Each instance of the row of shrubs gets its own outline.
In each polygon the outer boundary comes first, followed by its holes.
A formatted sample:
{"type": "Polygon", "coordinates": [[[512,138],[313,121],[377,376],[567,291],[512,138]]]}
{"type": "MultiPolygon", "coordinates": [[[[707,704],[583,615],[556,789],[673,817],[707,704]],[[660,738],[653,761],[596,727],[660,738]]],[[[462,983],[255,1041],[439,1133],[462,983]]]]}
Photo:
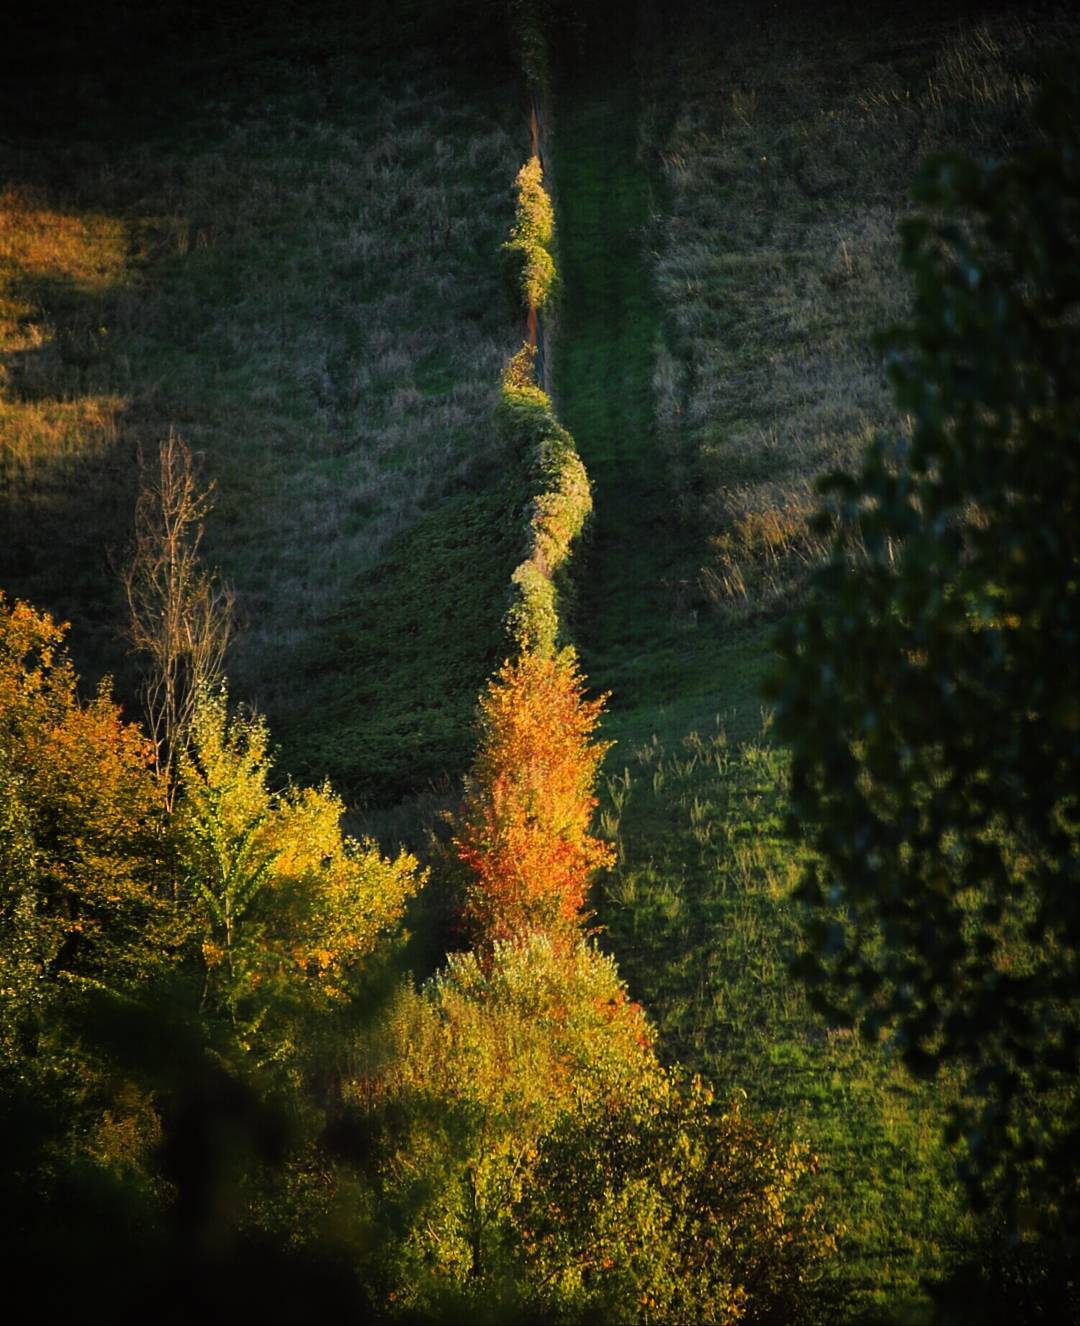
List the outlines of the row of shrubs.
{"type": "Polygon", "coordinates": [[[556,264],[553,247],[554,239],[554,216],[551,200],[544,186],[542,165],[539,157],[534,155],[521,168],[515,180],[517,200],[514,220],[509,238],[502,246],[503,271],[512,299],[523,311],[542,310],[552,301],[556,288],[556,264]]]}
{"type": "MultiPolygon", "coordinates": [[[[571,435],[558,421],[549,396],[538,383],[537,346],[529,341],[512,356],[503,373],[496,421],[515,455],[528,458],[534,473],[526,555],[512,573],[512,601],[506,620],[509,636],[519,653],[555,654],[560,637],[559,590],[565,591],[569,554],[592,509],[591,484],[571,435]]],[[[517,204],[511,232],[502,249],[505,276],[514,305],[529,316],[530,328],[537,327],[536,315],[554,302],[558,285],[553,204],[545,187],[540,156],[535,154],[522,166],[516,178],[517,204]]],[[[542,95],[547,82],[547,7],[542,0],[512,0],[509,6],[512,35],[526,80],[537,95],[542,95]]]]}
{"type": "MultiPolygon", "coordinates": [[[[506,621],[514,645],[521,651],[551,655],[556,649],[560,632],[558,602],[573,541],[579,536],[592,509],[590,481],[571,434],[558,422],[549,396],[537,382],[537,347],[527,342],[511,358],[503,372],[497,422],[516,454],[528,456],[535,475],[529,520],[527,555],[512,573],[513,599],[506,621]]],[[[544,187],[540,159],[534,155],[517,176],[518,203],[513,229],[503,250],[511,259],[508,269],[514,292],[531,316],[551,303],[556,287],[557,271],[554,259],[554,220],[551,200],[544,187]]]]}

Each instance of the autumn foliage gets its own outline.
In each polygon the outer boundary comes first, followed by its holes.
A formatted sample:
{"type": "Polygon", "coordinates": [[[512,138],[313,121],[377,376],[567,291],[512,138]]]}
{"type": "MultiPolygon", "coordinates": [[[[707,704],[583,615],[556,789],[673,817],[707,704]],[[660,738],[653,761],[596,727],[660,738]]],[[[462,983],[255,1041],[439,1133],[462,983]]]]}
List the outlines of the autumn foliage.
{"type": "Polygon", "coordinates": [[[4,952],[0,970],[17,961],[27,979],[36,982],[44,974],[122,984],[141,977],[176,945],[163,876],[164,785],[153,769],[153,748],[139,728],[124,722],[105,685],[88,704],[78,699],[75,673],[64,648],[65,628],[21,601],[10,605],[0,593],[0,931],[4,952]]]}
{"type": "Polygon", "coordinates": [[[535,930],[571,931],[579,921],[590,873],[612,863],[612,850],[588,832],[594,806],[593,781],[608,744],[592,740],[606,696],[588,701],[572,649],[548,657],[527,653],[499,668],[480,701],[481,740],[454,838],[457,854],[473,873],[466,899],[466,919],[482,943],[521,936],[535,930]]]}
{"type": "Polygon", "coordinates": [[[269,730],[261,717],[243,713],[230,715],[224,688],[198,695],[192,718],[190,746],[179,759],[178,851],[187,905],[198,928],[205,974],[204,1009],[226,1016],[258,1058],[288,1065],[311,1036],[311,1021],[347,1004],[377,949],[391,945],[409,898],[424,881],[415,859],[402,851],[393,861],[382,856],[373,840],[356,841],[342,834],[341,823],[346,807],[328,786],[274,789],[269,730]]]}

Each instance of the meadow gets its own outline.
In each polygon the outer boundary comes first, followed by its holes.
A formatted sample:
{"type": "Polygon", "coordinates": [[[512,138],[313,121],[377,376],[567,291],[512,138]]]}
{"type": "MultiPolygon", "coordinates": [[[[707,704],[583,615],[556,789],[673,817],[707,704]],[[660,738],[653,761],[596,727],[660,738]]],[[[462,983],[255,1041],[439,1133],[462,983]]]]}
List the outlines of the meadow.
{"type": "Polygon", "coordinates": [[[889,1052],[816,1015],[788,968],[800,950],[800,911],[792,896],[807,855],[786,820],[787,755],[774,741],[759,689],[771,666],[771,625],[799,601],[828,540],[810,529],[819,475],[852,465],[876,429],[903,431],[873,336],[904,316],[909,294],[898,268],[898,231],[915,167],[931,151],[961,150],[985,156],[1017,150],[1037,85],[1078,34],[1059,9],[1041,13],[864,9],[734,6],[703,13],[645,13],[633,45],[583,58],[555,95],[553,163],[565,284],[555,376],[556,398],[596,484],[596,516],[580,569],[575,634],[593,686],[613,692],[604,734],[615,739],[598,821],[618,841],[619,865],[593,891],[601,937],[660,1030],[664,1055],[695,1067],[824,1155],[819,1182],[830,1214],[844,1230],[836,1287],[848,1320],[933,1321],[933,1286],[971,1255],[986,1231],[970,1216],[942,1130],[958,1083],[915,1081],[889,1052]]]}
{"type": "MultiPolygon", "coordinates": [[[[943,1323],[934,1300],[993,1231],[967,1204],[943,1129],[960,1080],[915,1081],[886,1040],[874,1044],[816,1014],[792,970],[804,920],[793,895],[809,853],[787,810],[788,759],[763,698],[777,624],[802,603],[827,541],[810,527],[821,474],[853,465],[878,429],[905,433],[874,336],[909,310],[896,237],[918,162],[939,149],[996,157],[1025,147],[1035,92],[1080,36],[1065,5],[773,4],[603,6],[559,30],[542,96],[544,177],[555,213],[543,388],[510,380],[524,320],[505,279],[516,175],[529,152],[528,90],[486,5],[413,3],[361,20],[329,0],[293,45],[289,6],[238,19],[210,67],[191,54],[158,88],[148,67],[125,103],[95,78],[58,80],[52,115],[26,103],[0,145],[0,588],[66,621],[84,695],[110,674],[129,717],[137,710],[137,665],[124,642],[123,570],[139,487],[160,438],[176,429],[214,492],[202,547],[209,567],[236,592],[237,632],[226,667],[240,731],[261,732],[259,795],[271,809],[322,805],[329,848],[306,871],[351,859],[338,822],[419,854],[391,919],[406,917],[415,943],[393,950],[418,981],[442,965],[461,874],[449,828],[477,742],[477,696],[518,640],[506,626],[531,612],[522,566],[557,585],[558,637],[575,645],[590,694],[608,696],[599,735],[607,743],[593,830],[613,846],[614,864],[594,878],[577,957],[605,974],[573,977],[597,1047],[616,1023],[635,1056],[655,1048],[663,1069],[701,1073],[774,1141],[820,1158],[798,1174],[798,1201],[820,1202],[829,1257],[805,1310],[823,1321],[943,1323]],[[574,445],[592,481],[592,516],[569,556],[589,501],[574,445]]],[[[565,1067],[533,1010],[535,971],[507,949],[507,975],[459,954],[435,983],[408,991],[366,1069],[369,977],[343,1019],[292,1053],[310,1149],[282,1181],[282,1226],[309,1209],[374,1263],[384,1253],[438,1317],[468,1302],[498,1316],[499,1282],[483,1300],[424,1298],[423,1238],[446,1239],[453,1276],[480,1265],[481,1233],[467,1249],[454,1197],[410,1243],[377,1202],[403,1223],[440,1189],[472,1134],[436,1093],[485,1090],[479,1159],[464,1168],[474,1226],[532,1239],[518,1172],[537,1161],[539,1122],[496,1201],[520,1103],[504,1045],[523,1044],[542,1094],[565,1067]],[[417,1094],[413,1154],[394,1110],[347,1131],[396,1074],[417,1094]],[[393,1158],[369,1189],[346,1167],[376,1142],[393,1158]],[[476,1174],[491,1162],[490,1215],[481,1220],[476,1174]]],[[[224,981],[211,923],[189,955],[190,970],[224,981]]],[[[304,979],[337,960],[313,940],[304,979]]],[[[274,979],[300,981],[283,956],[274,979]]]]}
{"type": "Polygon", "coordinates": [[[506,512],[487,480],[506,460],[490,420],[502,365],[517,334],[493,258],[509,223],[522,128],[512,82],[448,81],[428,52],[400,53],[391,74],[379,75],[355,42],[315,67],[267,54],[249,60],[239,83],[222,76],[210,97],[182,99],[183,115],[118,124],[116,115],[1,145],[0,335],[4,586],[72,622],[75,656],[88,686],[107,671],[133,700],[133,663],[124,644],[119,575],[131,541],[140,459],[152,463],[158,440],[173,428],[187,440],[214,495],[203,553],[236,594],[238,627],[228,667],[236,696],[271,716],[292,768],[334,778],[356,798],[390,778],[383,799],[462,767],[475,696],[497,653],[502,588],[517,551],[506,512]],[[417,630],[457,617],[456,655],[427,647],[419,672],[407,673],[417,630]],[[363,661],[374,618],[378,640],[375,665],[363,661]],[[452,565],[454,545],[470,547],[468,567],[452,565]],[[341,688],[341,635],[352,641],[341,688]],[[397,676],[387,680],[386,657],[396,656],[397,676]],[[350,749],[361,728],[367,746],[350,749]]]}
{"type": "Polygon", "coordinates": [[[898,269],[898,229],[915,169],[929,154],[960,150],[981,157],[1008,154],[1025,143],[1025,115],[1046,72],[1066,60],[1077,29],[1060,7],[912,8],[899,15],[889,6],[868,4],[856,17],[831,7],[812,12],[785,5],[764,17],[752,6],[728,6],[695,23],[669,23],[651,34],[657,52],[643,64],[640,146],[669,200],[650,235],[652,273],[664,313],[666,334],[657,348],[653,377],[658,432],[680,478],[682,505],[705,547],[694,588],[731,623],[774,615],[797,600],[808,569],[821,559],[826,539],[809,528],[819,474],[850,467],[876,429],[902,430],[874,337],[904,316],[910,296],[898,269]]]}

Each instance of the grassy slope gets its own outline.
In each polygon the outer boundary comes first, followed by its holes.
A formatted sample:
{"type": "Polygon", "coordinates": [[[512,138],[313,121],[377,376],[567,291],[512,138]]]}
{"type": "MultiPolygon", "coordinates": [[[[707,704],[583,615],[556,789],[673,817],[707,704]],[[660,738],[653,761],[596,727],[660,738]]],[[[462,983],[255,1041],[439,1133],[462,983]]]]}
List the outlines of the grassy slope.
{"type": "Polygon", "coordinates": [[[831,1220],[846,1228],[835,1280],[846,1306],[840,1316],[852,1320],[928,1320],[923,1280],[938,1278],[963,1251],[973,1230],[955,1182],[953,1160],[939,1139],[949,1090],[916,1083],[882,1051],[832,1027],[813,1013],[785,969],[799,942],[798,913],[790,899],[801,856],[783,835],[785,756],[765,741],[731,742],[721,725],[670,743],[651,741],[622,755],[623,769],[609,776],[600,821],[619,843],[620,864],[598,889],[597,911],[623,972],[656,1021],[665,1053],[703,1072],[724,1091],[744,1089],[754,1110],[775,1115],[779,1129],[808,1141],[824,1162],[817,1183],[831,1220]]]}
{"type": "Polygon", "coordinates": [[[697,482],[686,498],[702,534],[699,590],[730,621],[781,611],[797,598],[823,543],[808,527],[816,477],[825,469],[848,466],[874,428],[900,428],[872,337],[903,314],[908,292],[897,268],[897,230],[912,175],[925,155],[950,148],[994,155],[1024,142],[1026,112],[1048,49],[1074,50],[1078,27],[1061,6],[964,3],[893,5],[759,5],[736,0],[670,21],[656,23],[647,64],[647,110],[641,138],[672,199],[656,236],[652,269],[671,328],[671,354],[659,358],[655,380],[662,436],[697,482]]]}
{"type": "Polygon", "coordinates": [[[406,41],[410,21],[422,35],[430,15],[412,4],[391,47],[371,55],[369,33],[342,5],[298,28],[285,6],[207,51],[169,47],[185,71],[131,106],[104,101],[108,66],[87,72],[86,105],[49,119],[34,100],[20,133],[10,114],[0,135],[0,208],[0,520],[0,585],[74,622],[73,650],[88,683],[108,669],[133,693],[115,574],[132,526],[136,454],[174,426],[190,441],[217,490],[204,550],[237,590],[242,629],[229,663],[234,695],[267,711],[289,768],[311,777],[331,773],[348,794],[398,795],[466,762],[475,696],[499,648],[505,584],[518,553],[517,511],[483,491],[501,454],[489,422],[500,371],[516,333],[502,299],[494,257],[512,214],[511,182],[523,148],[505,129],[521,117],[512,81],[466,64],[446,70],[454,33],[433,52],[406,41]]]}
{"type": "Polygon", "coordinates": [[[614,690],[610,733],[623,739],[612,755],[600,822],[620,843],[620,867],[597,889],[596,910],[623,970],[659,1025],[665,1048],[809,1139],[826,1157],[820,1180],[832,1217],[848,1228],[839,1277],[853,1319],[928,1320],[927,1284],[945,1271],[973,1233],[939,1131],[953,1086],[915,1084],[887,1055],[821,1023],[785,975],[798,939],[798,917],[790,899],[801,852],[783,837],[785,758],[760,730],[755,685],[767,663],[768,618],[794,599],[817,550],[805,527],[815,474],[852,456],[869,428],[896,423],[869,336],[904,309],[894,236],[908,181],[921,155],[949,144],[987,152],[1015,143],[1045,47],[1077,39],[1075,25],[1051,5],[1035,19],[1011,5],[907,9],[736,5],[712,8],[656,6],[637,43],[642,94],[636,108],[625,49],[560,90],[555,160],[566,297],[556,383],[561,408],[597,484],[596,530],[577,630],[593,685],[614,690]]]}
{"type": "MultiPolygon", "coordinates": [[[[608,733],[622,739],[611,758],[601,822],[620,842],[620,866],[597,892],[597,912],[622,968],[658,1023],[667,1053],[703,1070],[725,1089],[744,1088],[756,1108],[776,1114],[779,1128],[804,1136],[826,1159],[820,1181],[832,1217],[848,1230],[837,1278],[851,1319],[929,1320],[926,1288],[964,1251],[972,1230],[940,1132],[952,1087],[918,1085],[881,1050],[823,1024],[785,973],[799,937],[791,896],[801,854],[782,836],[784,759],[762,731],[755,686],[769,659],[762,609],[774,611],[793,593],[812,551],[797,534],[814,472],[851,454],[866,429],[888,417],[887,394],[865,342],[871,328],[902,308],[891,237],[908,169],[936,126],[951,120],[969,131],[981,112],[1009,120],[1019,95],[1007,80],[989,110],[978,99],[918,116],[903,152],[889,153],[901,78],[942,62],[924,28],[895,47],[896,66],[871,70],[871,84],[849,90],[861,58],[857,43],[828,75],[829,26],[811,38],[795,19],[784,43],[744,24],[728,53],[750,90],[714,140],[699,105],[650,104],[642,137],[671,144],[682,165],[651,181],[638,152],[639,117],[625,49],[588,61],[557,90],[553,157],[565,294],[556,367],[557,400],[596,484],[596,518],[580,589],[576,634],[593,685],[614,691],[608,733]],[[730,595],[710,594],[708,537],[733,490],[735,511],[781,509],[780,547],[751,530],[738,554],[746,568],[742,611],[730,611],[730,595]],[[865,100],[837,134],[819,124],[807,159],[781,183],[764,176],[760,159],[774,144],[791,158],[801,131],[778,122],[806,114],[830,77],[834,96],[865,100]],[[883,152],[872,195],[855,214],[815,178],[855,144],[866,158],[883,152]],[[758,105],[769,142],[760,153],[752,118],[758,105]],[[651,272],[643,261],[646,238],[660,251],[651,272]],[[785,81],[798,92],[794,111],[782,101],[785,81]],[[648,225],[662,188],[665,219],[648,225]],[[859,140],[875,113],[877,138],[859,140]]],[[[675,40],[693,89],[694,65],[715,89],[720,58],[707,44],[693,56],[675,40]]],[[[953,64],[981,51],[993,64],[995,48],[976,36],[953,64]]],[[[952,70],[963,92],[979,72],[952,70]]],[[[661,67],[659,80],[678,85],[673,69],[661,67]]]]}
{"type": "MultiPolygon", "coordinates": [[[[874,427],[899,427],[871,340],[874,331],[903,314],[905,291],[896,267],[896,233],[910,176],[926,153],[951,147],[992,155],[1023,143],[1025,110],[1048,58],[1080,41],[1078,23],[1061,6],[970,5],[891,7],[870,1],[863,7],[729,4],[689,15],[667,10],[649,34],[641,142],[664,184],[669,203],[653,237],[651,269],[670,333],[653,372],[657,427],[700,541],[693,583],[732,630],[766,619],[797,600],[819,547],[805,526],[817,473],[848,462],[874,427]]],[[[820,1023],[787,979],[784,962],[798,942],[798,917],[789,900],[800,854],[782,837],[784,756],[763,737],[739,747],[714,729],[662,747],[648,742],[626,753],[627,775],[611,784],[604,815],[621,840],[621,866],[605,887],[600,911],[621,964],[657,1018],[668,1048],[726,1085],[742,1085],[759,1107],[775,1110],[827,1156],[822,1182],[831,1213],[849,1227],[841,1277],[853,1319],[926,1320],[932,1314],[925,1287],[945,1271],[974,1234],[939,1131],[954,1085],[918,1085],[879,1053],[820,1023]]]]}
{"type": "Polygon", "coordinates": [[[637,161],[637,96],[623,74],[630,49],[613,45],[568,71],[556,97],[553,177],[559,214],[559,256],[564,290],[555,367],[556,398],[561,417],[577,440],[594,485],[595,514],[586,551],[579,558],[575,629],[585,669],[595,684],[613,692],[608,734],[620,738],[646,738],[656,727],[673,734],[712,717],[718,706],[743,705],[735,721],[744,726],[758,710],[752,695],[762,653],[758,636],[722,641],[712,622],[700,619],[691,578],[696,570],[697,546],[679,515],[678,498],[669,468],[658,463],[650,384],[654,354],[663,334],[660,310],[643,263],[642,242],[656,205],[653,183],[637,161]],[[723,688],[717,686],[718,667],[727,678],[723,688]]]}

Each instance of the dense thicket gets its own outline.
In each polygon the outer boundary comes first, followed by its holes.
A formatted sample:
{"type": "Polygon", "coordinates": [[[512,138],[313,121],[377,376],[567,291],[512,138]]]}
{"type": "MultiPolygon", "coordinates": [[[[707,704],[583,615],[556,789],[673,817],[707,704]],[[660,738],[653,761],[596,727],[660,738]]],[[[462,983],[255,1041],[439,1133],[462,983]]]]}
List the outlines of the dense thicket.
{"type": "Polygon", "coordinates": [[[975,1193],[1004,1195],[1017,1226],[1074,1245],[1080,1228],[1075,1077],[1080,1049],[1077,789],[1080,763],[1074,667],[1080,640],[1080,463],[1077,450],[1080,277],[1080,101],[1073,87],[1043,96],[1033,150],[994,165],[951,155],[928,163],[914,191],[922,213],[903,227],[903,262],[916,287],[912,321],[885,340],[899,407],[913,422],[911,438],[877,437],[856,474],[830,477],[822,528],[837,524],[831,562],[816,578],[813,598],[779,636],[784,663],[775,683],[781,733],[793,744],[792,809],[821,855],[805,876],[808,952],[797,968],[834,1016],[857,1020],[871,1040],[886,1036],[917,1072],[957,1063],[967,1071],[971,1104],[956,1117],[975,1193]]]}

